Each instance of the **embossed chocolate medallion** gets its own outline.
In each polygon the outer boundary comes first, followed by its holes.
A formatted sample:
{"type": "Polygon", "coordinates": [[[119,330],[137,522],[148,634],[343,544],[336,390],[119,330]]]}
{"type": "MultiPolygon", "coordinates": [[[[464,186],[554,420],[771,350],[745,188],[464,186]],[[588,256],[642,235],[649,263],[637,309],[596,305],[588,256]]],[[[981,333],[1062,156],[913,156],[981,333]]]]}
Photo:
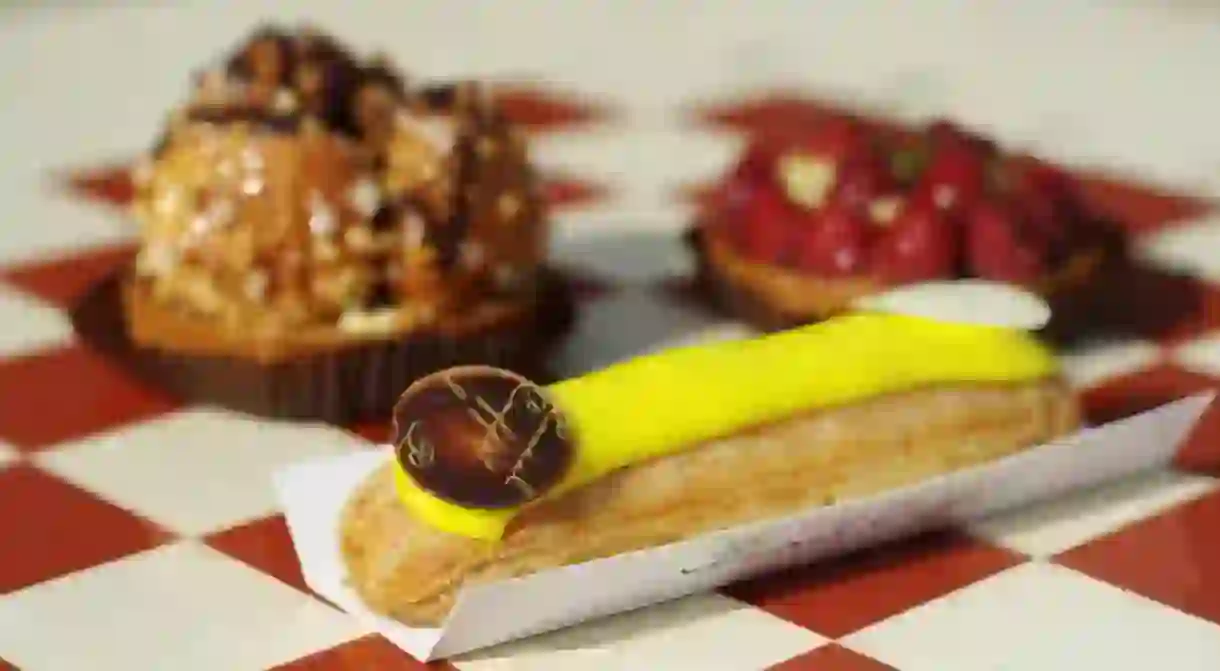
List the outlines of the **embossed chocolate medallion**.
{"type": "Polygon", "coordinates": [[[573,444],[566,433],[561,413],[550,403],[539,386],[512,372],[484,366],[465,366],[438,372],[413,383],[402,395],[394,410],[396,455],[405,472],[422,488],[445,500],[470,508],[492,509],[512,507],[537,498],[559,482],[572,462],[573,444]]]}

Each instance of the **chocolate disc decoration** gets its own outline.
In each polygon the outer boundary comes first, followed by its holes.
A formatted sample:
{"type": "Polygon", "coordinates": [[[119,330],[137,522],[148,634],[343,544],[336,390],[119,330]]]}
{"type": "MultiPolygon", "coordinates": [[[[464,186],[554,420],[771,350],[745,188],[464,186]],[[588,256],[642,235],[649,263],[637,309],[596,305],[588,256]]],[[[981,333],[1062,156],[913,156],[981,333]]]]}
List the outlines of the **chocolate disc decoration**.
{"type": "Polygon", "coordinates": [[[512,372],[484,366],[465,366],[434,373],[412,384],[399,399],[394,414],[396,454],[404,472],[422,488],[442,499],[467,508],[496,509],[513,507],[538,498],[562,479],[572,462],[573,446],[560,414],[537,385],[512,372]]]}

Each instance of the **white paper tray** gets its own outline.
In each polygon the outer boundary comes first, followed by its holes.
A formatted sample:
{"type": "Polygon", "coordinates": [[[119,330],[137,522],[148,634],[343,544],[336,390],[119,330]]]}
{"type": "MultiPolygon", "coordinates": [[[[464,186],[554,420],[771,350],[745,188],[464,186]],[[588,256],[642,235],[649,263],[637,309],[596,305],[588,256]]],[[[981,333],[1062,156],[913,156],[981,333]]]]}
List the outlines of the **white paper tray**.
{"type": "Polygon", "coordinates": [[[665,546],[545,571],[517,579],[466,587],[442,628],[413,628],[372,613],[346,584],[338,533],[341,509],[353,488],[393,454],[391,448],[305,462],[277,472],[275,483],[305,580],[310,588],[385,636],[388,640],[420,660],[438,659],[713,588],[769,570],[839,554],[934,527],[950,525],[1169,463],[1179,446],[1213,398],[1211,393],[1193,396],[1115,423],[1092,428],[1001,460],[878,495],[815,508],[785,518],[744,525],[665,546]]]}

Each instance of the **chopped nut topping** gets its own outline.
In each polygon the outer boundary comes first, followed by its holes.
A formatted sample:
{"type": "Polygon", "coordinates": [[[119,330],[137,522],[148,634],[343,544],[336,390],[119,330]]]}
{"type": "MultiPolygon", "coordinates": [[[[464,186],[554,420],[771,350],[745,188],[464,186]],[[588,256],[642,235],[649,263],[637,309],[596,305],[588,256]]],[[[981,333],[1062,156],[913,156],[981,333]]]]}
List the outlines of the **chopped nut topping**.
{"type": "Polygon", "coordinates": [[[457,135],[454,123],[451,119],[440,116],[423,116],[404,113],[398,114],[397,123],[406,133],[420,137],[429,142],[434,150],[440,153],[448,153],[452,150],[456,142],[457,135]]]}
{"type": "Polygon", "coordinates": [[[521,200],[517,195],[510,193],[502,193],[497,201],[497,206],[500,214],[506,221],[513,219],[521,209],[521,200]]]}
{"type": "Polygon", "coordinates": [[[252,300],[257,302],[261,302],[265,299],[267,290],[269,283],[269,279],[266,273],[261,271],[252,271],[246,278],[243,288],[247,297],[252,300]]]}
{"type": "Polygon", "coordinates": [[[177,187],[170,187],[163,190],[158,194],[153,202],[153,210],[157,214],[168,218],[177,216],[184,204],[185,195],[182,189],[177,187]]]}
{"type": "Polygon", "coordinates": [[[348,201],[357,212],[362,216],[369,218],[373,217],[380,207],[382,197],[381,190],[376,181],[370,178],[361,178],[356,181],[349,190],[347,195],[348,201]]]}
{"type": "Polygon", "coordinates": [[[361,226],[355,226],[346,230],[344,234],[344,242],[348,249],[358,252],[368,252],[374,250],[374,240],[371,229],[361,226]]]}
{"type": "Polygon", "coordinates": [[[276,91],[271,103],[272,109],[276,112],[282,114],[290,114],[296,111],[300,105],[297,96],[292,90],[285,88],[278,88],[276,91]]]}
{"type": "Polygon", "coordinates": [[[334,233],[337,223],[337,216],[320,192],[315,190],[310,193],[308,204],[309,217],[308,224],[309,230],[316,236],[328,236],[334,233]]]}
{"type": "Polygon", "coordinates": [[[493,270],[493,280],[497,287],[503,290],[509,290],[517,288],[521,282],[521,275],[516,269],[509,265],[505,264],[499,264],[493,270]]]}
{"type": "Polygon", "coordinates": [[[243,194],[247,196],[256,196],[263,192],[266,183],[259,177],[251,176],[242,181],[241,189],[243,194]]]}
{"type": "Polygon", "coordinates": [[[338,327],[341,331],[359,335],[379,335],[392,332],[398,327],[399,317],[399,311],[395,308],[385,308],[372,311],[353,310],[345,312],[340,316],[338,327]]]}
{"type": "Polygon", "coordinates": [[[468,268],[477,268],[482,264],[485,257],[485,253],[481,245],[476,242],[467,240],[460,247],[460,251],[461,263],[468,268]]]}
{"type": "Polygon", "coordinates": [[[136,273],[142,276],[154,276],[161,275],[171,272],[177,263],[178,257],[177,253],[172,246],[162,245],[148,245],[141,249],[136,258],[136,273]]]}
{"type": "Polygon", "coordinates": [[[498,145],[492,138],[484,136],[485,137],[480,137],[477,143],[477,150],[481,158],[488,159],[494,157],[498,149],[498,145]]]}
{"type": "Polygon", "coordinates": [[[340,255],[339,249],[337,245],[325,238],[314,238],[313,253],[315,258],[319,261],[326,263],[333,262],[339,259],[340,255]]]}
{"type": "Polygon", "coordinates": [[[423,247],[426,235],[426,224],[420,214],[412,210],[406,213],[403,217],[403,229],[406,247],[410,249],[417,249],[423,247]]]}

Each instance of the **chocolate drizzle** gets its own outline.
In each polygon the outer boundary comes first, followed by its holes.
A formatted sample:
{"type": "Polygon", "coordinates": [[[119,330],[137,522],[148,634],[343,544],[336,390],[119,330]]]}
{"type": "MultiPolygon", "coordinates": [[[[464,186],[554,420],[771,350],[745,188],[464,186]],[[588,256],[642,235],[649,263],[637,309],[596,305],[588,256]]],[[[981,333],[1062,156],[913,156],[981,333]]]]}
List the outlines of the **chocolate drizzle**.
{"type": "Polygon", "coordinates": [[[516,374],[490,367],[466,366],[439,372],[416,381],[402,395],[394,408],[395,444],[399,464],[416,483],[438,497],[466,508],[497,509],[520,505],[540,497],[557,484],[571,467],[575,450],[560,411],[551,404],[541,388],[516,374]]]}
{"type": "Polygon", "coordinates": [[[245,46],[229,58],[226,65],[226,72],[239,80],[248,81],[270,78],[273,86],[285,86],[290,84],[290,75],[295,69],[294,59],[296,52],[293,39],[288,33],[272,27],[265,27],[256,31],[248,40],[245,46]]]}
{"type": "Polygon", "coordinates": [[[305,117],[302,113],[279,114],[270,109],[247,105],[248,106],[201,107],[189,110],[188,117],[190,121],[220,125],[236,123],[243,123],[272,132],[294,134],[299,130],[305,117]]]}
{"type": "MultiPolygon", "coordinates": [[[[265,28],[258,31],[227,60],[224,70],[230,88],[253,92],[219,104],[210,101],[194,106],[190,113],[191,119],[249,121],[269,131],[294,132],[302,115],[317,117],[329,130],[357,139],[364,139],[369,129],[364,126],[358,112],[359,97],[363,90],[374,87],[386,92],[392,100],[401,102],[405,97],[404,79],[384,60],[363,64],[334,39],[312,30],[306,30],[296,34],[274,28],[265,28]],[[292,115],[273,109],[276,95],[289,95],[293,101],[292,115]],[[285,123],[280,117],[292,119],[293,123],[285,123]]],[[[200,86],[209,73],[196,77],[200,86]]]]}
{"type": "Polygon", "coordinates": [[[419,89],[415,92],[414,99],[425,109],[436,112],[448,112],[454,109],[458,96],[459,85],[455,83],[432,83],[419,89]]]}
{"type": "Polygon", "coordinates": [[[455,146],[453,158],[455,163],[456,181],[457,187],[453,192],[451,218],[447,225],[442,227],[430,227],[435,237],[433,241],[437,248],[440,265],[445,268],[451,268],[457,261],[460,243],[464,239],[470,227],[473,214],[473,185],[477,184],[479,168],[477,150],[478,137],[474,133],[464,130],[460,132],[455,146]]]}

